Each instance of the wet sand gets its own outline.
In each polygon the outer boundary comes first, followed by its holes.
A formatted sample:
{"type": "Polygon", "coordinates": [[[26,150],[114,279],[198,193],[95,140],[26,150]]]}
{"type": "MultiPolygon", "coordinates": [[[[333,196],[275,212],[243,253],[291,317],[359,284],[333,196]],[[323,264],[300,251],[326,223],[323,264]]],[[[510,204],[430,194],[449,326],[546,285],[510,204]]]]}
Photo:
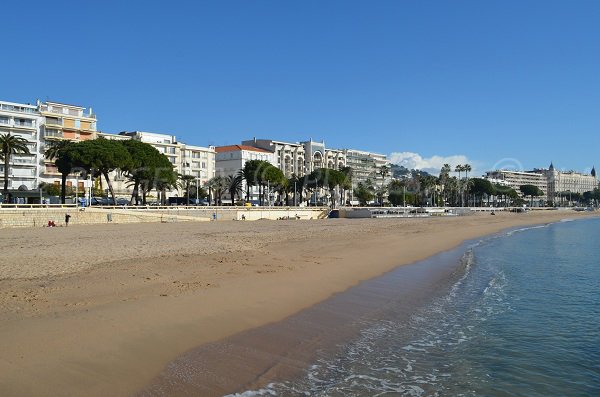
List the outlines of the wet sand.
{"type": "MultiPolygon", "coordinates": [[[[411,263],[457,246],[465,240],[516,226],[542,223],[588,215],[569,212],[546,211],[538,213],[520,214],[478,215],[456,218],[361,220],[224,222],[195,224],[153,224],[88,226],[53,229],[0,229],[0,242],[3,250],[0,269],[0,395],[130,395],[143,390],[161,374],[166,365],[186,353],[198,352],[197,348],[288,317],[360,282],[382,274],[401,264],[411,263]]],[[[256,337],[241,358],[217,351],[220,365],[212,364],[207,370],[220,386],[201,395],[214,395],[246,388],[276,376],[279,367],[269,364],[253,365],[252,352],[261,355],[261,337],[256,337]],[[232,367],[235,360],[247,363],[241,366],[232,367]]],[[[300,364],[307,360],[318,343],[286,336],[287,332],[279,332],[281,349],[272,354],[300,364]],[[294,351],[307,354],[294,356],[294,351]]]]}

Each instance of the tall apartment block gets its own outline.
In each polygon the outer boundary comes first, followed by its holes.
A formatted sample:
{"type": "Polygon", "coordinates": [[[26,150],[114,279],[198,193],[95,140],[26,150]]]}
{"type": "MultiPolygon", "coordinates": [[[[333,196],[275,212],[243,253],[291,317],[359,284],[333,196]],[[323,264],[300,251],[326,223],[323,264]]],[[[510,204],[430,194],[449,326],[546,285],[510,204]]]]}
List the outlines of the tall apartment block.
{"type": "MultiPolygon", "coordinates": [[[[42,162],[40,169],[40,181],[48,183],[60,184],[61,175],[51,159],[44,158],[43,154],[50,143],[57,140],[82,141],[97,138],[97,124],[96,115],[92,113],[91,107],[86,113],[86,108],[80,106],[65,104],[54,102],[38,102],[38,107],[41,118],[41,125],[40,132],[41,136],[40,155],[42,162]]],[[[71,175],[67,180],[67,186],[75,188],[75,183],[80,191],[83,191],[84,185],[83,181],[71,175]]]]}
{"type": "MultiPolygon", "coordinates": [[[[27,140],[27,144],[30,154],[28,155],[18,154],[11,157],[9,168],[9,190],[18,191],[22,197],[28,197],[38,194],[33,190],[37,190],[39,182],[38,178],[39,172],[41,155],[40,146],[40,127],[42,119],[39,114],[35,105],[8,102],[0,101],[0,134],[9,134],[21,137],[27,140]]],[[[1,187],[4,187],[4,162],[0,163],[0,173],[1,187]]]]}

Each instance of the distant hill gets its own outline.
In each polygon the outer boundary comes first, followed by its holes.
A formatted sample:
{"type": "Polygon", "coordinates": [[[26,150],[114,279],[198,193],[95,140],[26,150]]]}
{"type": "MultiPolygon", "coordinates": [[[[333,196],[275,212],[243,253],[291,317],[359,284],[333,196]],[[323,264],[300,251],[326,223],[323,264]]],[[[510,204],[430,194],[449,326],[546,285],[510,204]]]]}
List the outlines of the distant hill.
{"type": "Polygon", "coordinates": [[[400,179],[413,178],[419,175],[432,175],[428,173],[429,172],[413,169],[409,169],[401,165],[391,164],[391,173],[393,178],[400,179]]]}

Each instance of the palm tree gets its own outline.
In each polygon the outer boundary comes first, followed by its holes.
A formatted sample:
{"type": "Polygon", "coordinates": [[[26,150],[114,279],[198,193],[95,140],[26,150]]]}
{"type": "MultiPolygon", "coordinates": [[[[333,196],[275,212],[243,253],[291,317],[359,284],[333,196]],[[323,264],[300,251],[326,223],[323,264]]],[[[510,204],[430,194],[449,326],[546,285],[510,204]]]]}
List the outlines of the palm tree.
{"type": "Polygon", "coordinates": [[[243,172],[239,171],[236,175],[231,175],[226,177],[227,183],[227,188],[229,193],[231,197],[232,207],[235,203],[235,198],[236,194],[238,197],[241,195],[243,182],[243,172]]]}
{"type": "Polygon", "coordinates": [[[188,206],[190,203],[190,188],[192,184],[196,179],[197,178],[192,175],[177,174],[181,182],[179,184],[180,187],[185,190],[186,198],[186,202],[188,206]]]}
{"type": "Polygon", "coordinates": [[[217,176],[210,179],[207,183],[208,188],[210,193],[214,192],[214,204],[219,206],[223,193],[228,190],[229,182],[227,177],[217,176]]]}
{"type": "Polygon", "coordinates": [[[458,174],[458,186],[460,197],[461,206],[463,206],[463,195],[461,185],[461,172],[466,171],[466,170],[465,166],[458,164],[455,168],[455,172],[459,173],[458,174]]]}
{"type": "Polygon", "coordinates": [[[466,179],[467,179],[466,188],[467,199],[467,203],[469,203],[469,193],[468,195],[469,189],[469,182],[468,173],[473,170],[472,169],[471,165],[467,164],[466,163],[463,167],[463,171],[465,171],[466,179]]]}
{"type": "Polygon", "coordinates": [[[1,145],[0,157],[4,159],[4,177],[3,200],[5,202],[8,198],[9,170],[11,157],[15,154],[31,154],[27,145],[28,141],[24,138],[9,133],[0,135],[0,147],[1,145]]]}
{"type": "Polygon", "coordinates": [[[62,204],[64,204],[66,199],[66,180],[72,169],[71,161],[66,158],[65,154],[67,149],[73,145],[73,141],[65,140],[60,140],[58,141],[53,141],[49,143],[44,153],[45,157],[49,160],[54,160],[56,166],[61,174],[61,191],[60,195],[62,204]]]}

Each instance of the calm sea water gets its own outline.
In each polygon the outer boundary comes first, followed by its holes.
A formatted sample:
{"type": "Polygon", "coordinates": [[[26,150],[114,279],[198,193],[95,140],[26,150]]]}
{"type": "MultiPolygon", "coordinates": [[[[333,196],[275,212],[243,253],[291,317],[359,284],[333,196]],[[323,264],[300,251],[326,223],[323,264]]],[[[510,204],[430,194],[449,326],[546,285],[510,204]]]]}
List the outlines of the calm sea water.
{"type": "Polygon", "coordinates": [[[305,376],[297,380],[269,385],[262,390],[246,392],[240,395],[324,396],[600,396],[600,220],[592,219],[518,230],[474,244],[463,259],[464,274],[439,297],[417,310],[408,321],[395,320],[393,316],[365,325],[360,337],[343,347],[340,354],[334,357],[322,357],[307,369],[305,376]]]}

